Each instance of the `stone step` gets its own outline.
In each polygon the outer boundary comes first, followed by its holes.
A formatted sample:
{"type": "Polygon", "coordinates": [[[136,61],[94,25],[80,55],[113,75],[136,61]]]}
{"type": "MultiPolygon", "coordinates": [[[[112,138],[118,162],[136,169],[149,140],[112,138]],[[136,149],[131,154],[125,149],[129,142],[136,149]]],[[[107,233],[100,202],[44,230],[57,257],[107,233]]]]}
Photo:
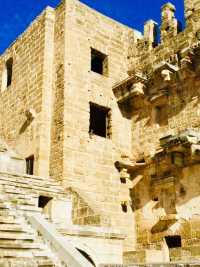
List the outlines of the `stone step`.
{"type": "Polygon", "coordinates": [[[32,258],[34,257],[32,251],[28,250],[23,250],[23,248],[20,252],[20,250],[10,249],[0,249],[0,258],[9,258],[7,257],[12,258],[10,257],[15,258],[20,258],[24,257],[28,258],[32,258]]]}
{"type": "Polygon", "coordinates": [[[0,248],[18,249],[38,249],[43,250],[47,248],[46,244],[40,243],[21,240],[15,240],[15,242],[12,241],[14,240],[8,241],[10,240],[0,240],[0,248]],[[3,241],[5,242],[2,242],[3,241]]]}
{"type": "Polygon", "coordinates": [[[34,200],[38,198],[38,194],[32,195],[28,195],[24,194],[20,197],[19,195],[19,199],[24,200],[28,200],[26,201],[30,200],[33,200],[34,198],[34,200]]]}
{"type": "Polygon", "coordinates": [[[36,231],[30,227],[26,225],[12,224],[0,224],[0,231],[3,232],[1,231],[14,232],[28,233],[32,233],[30,234],[36,233],[36,231]]]}
{"type": "Polygon", "coordinates": [[[19,177],[22,179],[17,178],[13,175],[8,175],[6,176],[0,175],[0,181],[7,181],[17,183],[25,184],[40,185],[44,186],[45,185],[50,186],[54,187],[53,186],[62,188],[62,187],[60,183],[52,179],[35,179],[31,177],[19,177]]]}
{"type": "Polygon", "coordinates": [[[4,189],[4,191],[6,190],[8,192],[13,192],[14,188],[15,190],[15,192],[25,194],[28,192],[32,192],[36,194],[37,192],[33,185],[28,184],[26,185],[22,184],[22,185],[19,183],[13,183],[11,184],[6,182],[6,180],[3,184],[1,180],[0,182],[0,187],[3,192],[4,189]]]}
{"type": "Polygon", "coordinates": [[[16,205],[16,207],[18,210],[25,211],[36,212],[40,212],[41,213],[42,212],[42,208],[40,208],[36,206],[22,205],[16,205]]]}
{"type": "Polygon", "coordinates": [[[10,203],[8,202],[3,202],[1,203],[0,201],[0,209],[10,209],[11,207],[10,203]]]}
{"type": "Polygon", "coordinates": [[[58,193],[63,189],[60,186],[58,187],[48,185],[44,183],[43,185],[37,184],[22,184],[18,182],[10,184],[5,181],[5,182],[0,181],[1,185],[2,185],[4,186],[4,190],[8,190],[5,192],[8,192],[14,188],[16,189],[16,192],[22,192],[22,188],[27,191],[32,192],[42,191],[47,192],[58,193]]]}
{"type": "Polygon", "coordinates": [[[51,178],[38,177],[31,175],[25,175],[27,176],[22,175],[18,175],[11,173],[13,174],[5,173],[0,173],[0,179],[5,179],[14,181],[18,181],[26,183],[29,182],[41,183],[45,183],[56,184],[61,186],[60,182],[55,180],[51,178]]]}
{"type": "Polygon", "coordinates": [[[11,189],[5,189],[4,192],[6,193],[9,200],[13,199],[17,199],[22,198],[22,196],[26,194],[33,195],[35,194],[32,192],[28,192],[16,190],[13,188],[11,189]]]}
{"type": "Polygon", "coordinates": [[[17,198],[19,199],[11,200],[12,204],[14,201],[14,204],[22,205],[35,206],[37,205],[37,200],[35,199],[27,199],[17,198]]]}
{"type": "Polygon", "coordinates": [[[16,240],[35,240],[36,236],[32,234],[24,233],[19,233],[15,232],[17,233],[13,232],[15,233],[9,232],[1,232],[0,235],[0,241],[1,239],[16,240]]]}
{"type": "MultiPolygon", "coordinates": [[[[18,194],[14,193],[6,193],[8,200],[13,203],[17,203],[17,200],[21,200],[25,199],[24,196],[26,195],[22,194],[20,194],[16,193],[18,194]]],[[[37,196],[32,194],[28,194],[31,195],[32,199],[38,199],[38,194],[37,196]]]]}
{"type": "Polygon", "coordinates": [[[34,258],[30,259],[32,258],[0,258],[0,267],[6,267],[10,266],[17,267],[36,267],[37,265],[37,263],[35,259],[34,258]]]}
{"type": "Polygon", "coordinates": [[[11,216],[15,218],[16,216],[16,212],[12,210],[8,209],[0,209],[0,216],[5,217],[11,216]]]}
{"type": "Polygon", "coordinates": [[[33,253],[34,257],[38,257],[43,258],[47,257],[48,258],[52,257],[52,253],[51,253],[48,251],[42,250],[44,251],[40,250],[36,250],[38,251],[33,251],[33,253]]]}
{"type": "Polygon", "coordinates": [[[12,223],[10,224],[15,223],[16,218],[14,217],[16,216],[0,216],[0,223],[12,223]]]}
{"type": "Polygon", "coordinates": [[[38,265],[38,267],[56,267],[56,266],[53,262],[52,260],[48,259],[42,259],[37,261],[38,265]]]}

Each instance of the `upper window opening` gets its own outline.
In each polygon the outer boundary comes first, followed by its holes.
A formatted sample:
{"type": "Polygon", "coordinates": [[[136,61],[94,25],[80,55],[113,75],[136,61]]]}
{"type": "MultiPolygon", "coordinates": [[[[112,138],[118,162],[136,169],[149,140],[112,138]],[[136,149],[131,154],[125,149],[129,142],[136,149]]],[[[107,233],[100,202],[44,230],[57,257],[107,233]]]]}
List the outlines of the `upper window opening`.
{"type": "Polygon", "coordinates": [[[9,59],[8,59],[6,63],[7,77],[7,87],[9,87],[10,86],[12,82],[12,78],[13,66],[13,59],[11,58],[9,59]]]}
{"type": "Polygon", "coordinates": [[[29,175],[33,175],[34,173],[34,155],[31,156],[27,158],[26,159],[26,173],[29,175]]]}
{"type": "Polygon", "coordinates": [[[12,82],[13,66],[13,59],[12,58],[8,59],[5,63],[4,68],[2,74],[2,78],[1,91],[3,91],[7,89],[11,84],[12,82]]]}
{"type": "Polygon", "coordinates": [[[90,134],[94,134],[102,137],[109,138],[110,138],[111,132],[111,112],[109,108],[104,107],[96,105],[97,104],[90,103],[90,121],[89,132],[90,134]]]}
{"type": "Polygon", "coordinates": [[[92,48],[91,49],[91,70],[94,72],[98,73],[102,75],[108,75],[108,56],[92,48]]]}

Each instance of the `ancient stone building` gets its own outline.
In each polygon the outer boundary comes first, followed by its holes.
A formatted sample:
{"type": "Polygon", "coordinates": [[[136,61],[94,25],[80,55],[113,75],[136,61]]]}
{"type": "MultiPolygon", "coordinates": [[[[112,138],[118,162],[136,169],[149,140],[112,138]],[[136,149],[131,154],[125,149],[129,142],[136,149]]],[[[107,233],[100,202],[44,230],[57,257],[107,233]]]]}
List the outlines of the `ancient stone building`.
{"type": "Polygon", "coordinates": [[[28,28],[0,57],[0,167],[0,266],[8,267],[19,266],[35,267],[60,266],[80,266],[84,267],[113,264],[188,262],[200,261],[200,89],[200,0],[185,0],[185,13],[186,25],[183,29],[175,16],[175,8],[170,2],[162,7],[162,22],[160,27],[152,20],[145,22],[144,35],[93,10],[77,0],[63,0],[55,9],[48,7],[42,13],[28,28]]]}

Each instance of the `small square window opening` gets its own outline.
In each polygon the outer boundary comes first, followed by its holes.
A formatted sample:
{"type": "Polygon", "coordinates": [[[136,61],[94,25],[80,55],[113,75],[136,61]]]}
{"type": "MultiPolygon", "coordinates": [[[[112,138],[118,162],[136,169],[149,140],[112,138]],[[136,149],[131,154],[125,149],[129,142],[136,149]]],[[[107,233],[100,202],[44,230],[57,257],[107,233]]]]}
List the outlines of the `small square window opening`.
{"type": "Polygon", "coordinates": [[[108,56],[92,48],[91,49],[91,71],[95,72],[102,75],[108,75],[108,56]]]}

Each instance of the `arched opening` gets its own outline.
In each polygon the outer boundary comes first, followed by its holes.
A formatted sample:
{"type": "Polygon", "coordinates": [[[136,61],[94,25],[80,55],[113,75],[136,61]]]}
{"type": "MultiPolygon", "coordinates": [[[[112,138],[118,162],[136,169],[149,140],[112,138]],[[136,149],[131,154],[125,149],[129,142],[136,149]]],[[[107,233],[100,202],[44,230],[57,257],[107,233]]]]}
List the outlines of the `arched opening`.
{"type": "Polygon", "coordinates": [[[90,256],[84,251],[78,248],[76,248],[89,262],[95,267],[96,267],[95,263],[94,262],[90,256]]]}

